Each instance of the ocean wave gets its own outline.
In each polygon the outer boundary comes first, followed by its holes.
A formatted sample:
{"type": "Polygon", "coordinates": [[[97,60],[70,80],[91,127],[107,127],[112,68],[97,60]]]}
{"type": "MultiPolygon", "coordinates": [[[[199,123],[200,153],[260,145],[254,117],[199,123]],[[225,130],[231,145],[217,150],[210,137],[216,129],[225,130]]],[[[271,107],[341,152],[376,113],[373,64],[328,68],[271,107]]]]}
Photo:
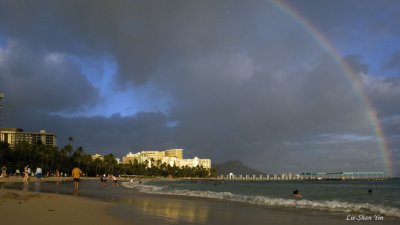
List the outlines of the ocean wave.
{"type": "Polygon", "coordinates": [[[400,209],[386,206],[367,203],[355,203],[333,200],[311,200],[303,199],[299,200],[295,199],[276,198],[265,196],[255,195],[257,196],[235,194],[228,192],[201,191],[181,190],[172,190],[166,187],[147,185],[129,182],[122,183],[122,185],[128,188],[133,188],[145,193],[171,195],[184,196],[188,196],[206,198],[225,200],[252,204],[273,207],[299,208],[306,209],[322,210],[334,212],[368,214],[376,214],[396,217],[400,217],[400,209]]]}

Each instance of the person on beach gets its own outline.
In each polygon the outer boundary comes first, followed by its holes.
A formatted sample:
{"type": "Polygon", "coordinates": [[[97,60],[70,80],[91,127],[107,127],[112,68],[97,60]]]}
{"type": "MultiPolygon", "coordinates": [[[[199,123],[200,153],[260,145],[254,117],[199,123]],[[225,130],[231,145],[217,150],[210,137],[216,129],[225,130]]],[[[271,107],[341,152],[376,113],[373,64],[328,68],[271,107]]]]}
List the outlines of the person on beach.
{"type": "Polygon", "coordinates": [[[101,176],[100,180],[103,185],[103,187],[105,187],[107,182],[107,179],[106,174],[103,174],[103,176],[101,176]]]}
{"type": "Polygon", "coordinates": [[[55,174],[57,184],[61,181],[60,174],[59,170],[57,168],[55,174]]]}
{"type": "Polygon", "coordinates": [[[17,168],[15,174],[16,176],[20,176],[20,169],[17,168]]]}
{"type": "Polygon", "coordinates": [[[7,168],[4,164],[1,169],[2,173],[1,171],[1,176],[2,178],[6,178],[7,172],[7,168]]]}
{"type": "Polygon", "coordinates": [[[114,186],[118,186],[118,181],[116,176],[114,175],[112,175],[113,185],[114,186]]]}
{"type": "Polygon", "coordinates": [[[36,176],[39,182],[40,180],[41,182],[42,174],[42,169],[38,166],[36,169],[36,176]]]}
{"type": "Polygon", "coordinates": [[[81,174],[82,176],[82,171],[76,166],[75,166],[71,173],[72,178],[73,176],[74,184],[74,189],[79,189],[79,183],[81,174]]]}
{"type": "Polygon", "coordinates": [[[293,191],[293,197],[296,198],[302,198],[302,196],[298,190],[294,190],[296,191],[293,191]]]}
{"type": "Polygon", "coordinates": [[[24,168],[24,173],[23,182],[29,182],[29,176],[30,170],[29,165],[26,165],[24,168]]]}

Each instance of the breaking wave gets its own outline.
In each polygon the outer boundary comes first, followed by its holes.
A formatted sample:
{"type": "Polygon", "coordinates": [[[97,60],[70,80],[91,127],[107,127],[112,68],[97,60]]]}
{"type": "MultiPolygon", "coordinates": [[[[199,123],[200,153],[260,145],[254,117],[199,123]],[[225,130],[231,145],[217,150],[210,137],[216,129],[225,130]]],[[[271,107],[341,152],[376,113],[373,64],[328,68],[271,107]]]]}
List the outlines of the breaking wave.
{"type": "Polygon", "coordinates": [[[256,195],[256,196],[235,194],[228,192],[199,191],[185,190],[172,190],[166,187],[157,186],[127,182],[122,183],[122,185],[128,188],[134,188],[143,193],[158,194],[184,196],[188,196],[205,198],[225,200],[231,201],[271,207],[276,207],[297,208],[306,209],[323,210],[332,212],[347,213],[355,213],[376,214],[396,217],[400,217],[400,209],[381,205],[376,205],[368,203],[354,203],[332,200],[310,200],[304,199],[298,200],[292,199],[278,198],[256,195]]]}

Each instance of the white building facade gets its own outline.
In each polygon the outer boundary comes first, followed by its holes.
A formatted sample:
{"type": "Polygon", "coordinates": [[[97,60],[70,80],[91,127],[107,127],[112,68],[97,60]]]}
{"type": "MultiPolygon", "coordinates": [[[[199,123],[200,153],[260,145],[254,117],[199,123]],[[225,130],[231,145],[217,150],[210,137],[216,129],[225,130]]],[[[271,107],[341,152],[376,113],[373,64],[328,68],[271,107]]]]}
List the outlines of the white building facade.
{"type": "Polygon", "coordinates": [[[145,151],[134,153],[129,152],[125,157],[124,155],[122,162],[125,164],[134,163],[135,161],[138,163],[144,163],[147,161],[148,165],[146,166],[150,167],[154,165],[159,166],[159,164],[167,163],[167,165],[181,167],[194,167],[201,166],[204,168],[211,169],[211,159],[199,159],[197,156],[192,159],[183,159],[183,149],[169,149],[164,151],[145,151]]]}
{"type": "Polygon", "coordinates": [[[27,143],[34,145],[41,144],[47,146],[55,147],[57,144],[56,134],[48,133],[44,130],[40,130],[39,132],[24,132],[23,129],[19,128],[0,128],[0,141],[4,142],[9,144],[10,148],[15,148],[18,143],[26,142],[27,143]]]}

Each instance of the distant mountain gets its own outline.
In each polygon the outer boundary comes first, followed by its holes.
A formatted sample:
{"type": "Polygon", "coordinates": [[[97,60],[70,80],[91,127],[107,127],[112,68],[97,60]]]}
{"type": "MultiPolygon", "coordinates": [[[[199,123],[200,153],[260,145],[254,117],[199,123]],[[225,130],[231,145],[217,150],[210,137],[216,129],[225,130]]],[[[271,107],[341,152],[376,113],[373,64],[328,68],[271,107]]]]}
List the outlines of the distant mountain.
{"type": "Polygon", "coordinates": [[[233,160],[235,161],[230,161],[220,164],[213,164],[212,167],[217,169],[217,175],[223,175],[225,176],[230,173],[234,173],[236,175],[241,175],[245,176],[247,174],[250,176],[254,175],[252,174],[259,176],[257,175],[263,174],[261,175],[266,175],[266,174],[251,168],[243,164],[238,160],[233,160]]]}

